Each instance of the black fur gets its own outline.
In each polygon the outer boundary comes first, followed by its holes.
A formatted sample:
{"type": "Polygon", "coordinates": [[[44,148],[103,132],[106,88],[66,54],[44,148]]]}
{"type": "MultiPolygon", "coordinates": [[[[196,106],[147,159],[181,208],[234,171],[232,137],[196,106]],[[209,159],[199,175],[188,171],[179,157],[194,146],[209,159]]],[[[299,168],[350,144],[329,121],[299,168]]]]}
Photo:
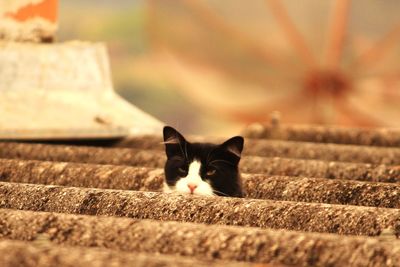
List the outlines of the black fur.
{"type": "Polygon", "coordinates": [[[167,185],[174,186],[179,179],[187,175],[188,167],[193,160],[197,160],[201,162],[200,175],[203,180],[208,180],[216,195],[222,196],[243,197],[240,175],[238,167],[241,153],[243,149],[244,139],[238,136],[232,138],[219,145],[208,143],[190,143],[176,130],[173,127],[165,126],[163,132],[167,158],[164,170],[167,185]],[[215,170],[215,174],[207,177],[206,172],[215,170]]]}

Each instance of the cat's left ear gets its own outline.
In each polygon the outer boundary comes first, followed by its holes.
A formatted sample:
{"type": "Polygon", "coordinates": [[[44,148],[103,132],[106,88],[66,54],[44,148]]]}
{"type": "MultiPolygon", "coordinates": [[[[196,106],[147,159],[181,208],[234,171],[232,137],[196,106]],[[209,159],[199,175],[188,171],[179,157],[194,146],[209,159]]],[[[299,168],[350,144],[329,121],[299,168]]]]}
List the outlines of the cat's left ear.
{"type": "Polygon", "coordinates": [[[184,144],[186,141],[184,137],[175,129],[169,126],[165,126],[163,130],[164,145],[165,144],[184,144]]]}
{"type": "Polygon", "coordinates": [[[183,157],[185,156],[183,152],[183,147],[185,147],[187,142],[183,136],[175,129],[169,126],[165,126],[163,130],[163,135],[166,153],[168,158],[175,156],[179,156],[183,157]]]}
{"type": "Polygon", "coordinates": [[[236,136],[234,137],[233,137],[224,142],[221,146],[223,148],[229,152],[233,154],[239,158],[241,157],[241,155],[244,145],[244,138],[240,136],[236,136]]]}

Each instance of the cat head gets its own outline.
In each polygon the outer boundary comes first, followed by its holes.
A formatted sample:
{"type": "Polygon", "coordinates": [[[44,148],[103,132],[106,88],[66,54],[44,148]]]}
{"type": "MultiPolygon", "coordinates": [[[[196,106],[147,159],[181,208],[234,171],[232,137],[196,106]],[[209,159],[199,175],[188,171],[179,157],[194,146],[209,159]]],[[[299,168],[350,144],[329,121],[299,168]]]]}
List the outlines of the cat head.
{"type": "Polygon", "coordinates": [[[204,195],[215,195],[241,197],[242,193],[240,177],[238,166],[243,148],[244,140],[241,136],[237,136],[229,139],[221,144],[199,143],[190,143],[176,130],[172,127],[166,126],[163,131],[165,148],[167,157],[165,168],[165,182],[164,191],[204,195]]]}

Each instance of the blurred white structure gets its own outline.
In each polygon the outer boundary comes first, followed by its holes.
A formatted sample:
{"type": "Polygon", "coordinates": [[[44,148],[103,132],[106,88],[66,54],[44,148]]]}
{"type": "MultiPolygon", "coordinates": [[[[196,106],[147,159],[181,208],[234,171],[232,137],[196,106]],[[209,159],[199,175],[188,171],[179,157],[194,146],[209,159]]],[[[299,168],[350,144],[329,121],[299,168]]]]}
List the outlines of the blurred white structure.
{"type": "Polygon", "coordinates": [[[65,139],[88,138],[112,138],[130,135],[161,133],[162,123],[124,100],[114,92],[112,84],[107,53],[104,45],[99,43],[75,42],[59,44],[46,44],[5,42],[0,44],[0,139],[65,139]]]}

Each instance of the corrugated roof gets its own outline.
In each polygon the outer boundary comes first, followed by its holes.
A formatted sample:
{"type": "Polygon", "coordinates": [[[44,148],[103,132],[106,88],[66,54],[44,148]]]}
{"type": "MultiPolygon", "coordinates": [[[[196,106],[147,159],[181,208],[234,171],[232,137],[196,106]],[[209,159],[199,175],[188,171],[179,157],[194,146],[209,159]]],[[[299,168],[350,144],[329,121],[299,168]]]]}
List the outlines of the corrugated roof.
{"type": "MultiPolygon", "coordinates": [[[[50,248],[60,266],[64,266],[59,258],[79,266],[81,260],[75,254],[79,245],[83,259],[97,257],[85,247],[113,249],[101,253],[118,253],[123,250],[131,253],[146,252],[149,259],[167,256],[174,257],[164,266],[178,266],[184,259],[207,259],[207,266],[219,265],[223,259],[223,267],[241,263],[250,266],[279,266],[284,263],[293,266],[397,266],[400,261],[399,223],[400,219],[400,170],[398,166],[400,148],[389,140],[399,139],[399,133],[386,137],[381,134],[381,147],[362,145],[365,141],[362,134],[357,138],[350,138],[355,129],[331,127],[316,130],[315,126],[286,125],[280,128],[283,132],[307,134],[308,142],[256,139],[246,138],[241,162],[242,180],[246,198],[218,197],[161,193],[164,177],[162,168],[165,163],[164,145],[160,136],[131,137],[107,147],[59,145],[53,144],[0,142],[0,238],[21,240],[17,248],[13,243],[0,244],[0,266],[14,266],[20,261],[27,262],[32,256],[24,250],[31,247],[50,248]],[[328,144],[322,136],[332,131],[341,133],[344,138],[332,138],[328,144]],[[18,255],[13,264],[4,264],[10,257],[14,258],[18,255]],[[344,140],[351,141],[354,145],[342,144],[344,140]],[[64,250],[59,245],[73,245],[64,250]]],[[[43,262],[52,262],[47,251],[35,251],[35,256],[43,262]]],[[[201,139],[216,143],[222,141],[212,137],[199,136],[187,138],[190,142],[201,139]]],[[[357,133],[389,132],[393,129],[359,129],[357,133]]],[[[206,266],[198,262],[190,262],[182,266],[206,266]]],[[[99,258],[99,264],[108,265],[107,259],[99,258]]],[[[126,266],[125,262],[114,266],[126,266]]]]}

